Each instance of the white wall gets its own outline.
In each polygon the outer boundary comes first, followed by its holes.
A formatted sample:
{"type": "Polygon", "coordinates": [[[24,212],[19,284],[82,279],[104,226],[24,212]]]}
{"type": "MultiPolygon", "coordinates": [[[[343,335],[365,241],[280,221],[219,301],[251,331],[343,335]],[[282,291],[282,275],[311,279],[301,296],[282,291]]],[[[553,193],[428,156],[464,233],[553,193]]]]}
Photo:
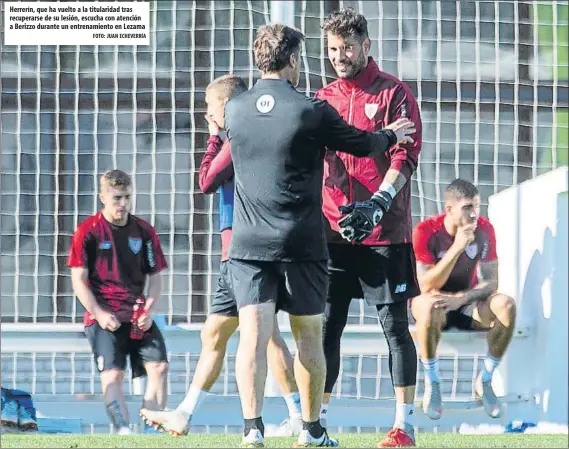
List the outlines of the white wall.
{"type": "MultiPolygon", "coordinates": [[[[500,291],[514,297],[518,305],[518,330],[529,333],[529,338],[514,340],[499,371],[503,382],[504,393],[513,393],[530,390],[535,394],[538,406],[533,412],[532,420],[568,424],[568,367],[568,257],[568,167],[563,167],[489,197],[489,217],[495,227],[500,265],[500,291]]],[[[513,410],[511,418],[528,420],[527,410],[513,410]]]]}

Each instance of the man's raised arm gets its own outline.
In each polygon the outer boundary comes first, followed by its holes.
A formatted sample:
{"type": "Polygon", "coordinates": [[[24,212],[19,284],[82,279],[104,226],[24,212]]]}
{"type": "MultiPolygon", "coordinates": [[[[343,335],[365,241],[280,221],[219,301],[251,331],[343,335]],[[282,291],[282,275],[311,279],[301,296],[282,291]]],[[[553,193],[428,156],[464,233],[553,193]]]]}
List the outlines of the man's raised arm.
{"type": "Polygon", "coordinates": [[[201,191],[206,194],[214,193],[221,185],[233,177],[233,165],[230,152],[229,141],[223,142],[219,136],[215,135],[209,138],[207,144],[207,149],[200,165],[199,174],[199,182],[201,191]]]}
{"type": "Polygon", "coordinates": [[[330,150],[343,152],[351,154],[357,157],[367,157],[376,154],[381,154],[387,152],[394,144],[414,141],[409,136],[415,132],[414,124],[406,118],[397,121],[388,128],[374,132],[362,131],[350,125],[340,116],[336,110],[325,101],[314,99],[316,106],[321,112],[321,133],[324,144],[330,150]]]}
{"type": "Polygon", "coordinates": [[[430,252],[428,248],[428,240],[430,236],[429,232],[419,224],[413,233],[413,246],[417,261],[417,278],[421,292],[426,293],[433,291],[440,291],[448,280],[453,270],[458,259],[462,254],[467,246],[474,240],[474,235],[475,225],[467,226],[459,229],[452,244],[440,261],[435,262],[434,257],[430,252]]]}

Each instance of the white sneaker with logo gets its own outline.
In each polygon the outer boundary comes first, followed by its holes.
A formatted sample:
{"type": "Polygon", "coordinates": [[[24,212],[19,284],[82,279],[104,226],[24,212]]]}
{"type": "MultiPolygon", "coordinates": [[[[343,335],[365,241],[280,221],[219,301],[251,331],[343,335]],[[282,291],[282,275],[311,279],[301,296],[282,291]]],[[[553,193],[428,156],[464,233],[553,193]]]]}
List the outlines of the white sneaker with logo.
{"type": "Polygon", "coordinates": [[[157,411],[142,409],[140,412],[141,417],[150,425],[154,426],[158,430],[162,430],[167,432],[176,437],[188,434],[190,427],[190,416],[177,409],[173,410],[167,410],[157,411]]]}
{"type": "Polygon", "coordinates": [[[247,448],[260,448],[264,447],[264,438],[259,429],[251,429],[247,435],[243,437],[242,443],[242,447],[247,448]]]}
{"type": "Polygon", "coordinates": [[[339,447],[339,442],[335,439],[329,437],[325,428],[322,437],[318,438],[313,437],[308,430],[303,430],[300,432],[298,440],[294,446],[295,447],[339,447]]]}

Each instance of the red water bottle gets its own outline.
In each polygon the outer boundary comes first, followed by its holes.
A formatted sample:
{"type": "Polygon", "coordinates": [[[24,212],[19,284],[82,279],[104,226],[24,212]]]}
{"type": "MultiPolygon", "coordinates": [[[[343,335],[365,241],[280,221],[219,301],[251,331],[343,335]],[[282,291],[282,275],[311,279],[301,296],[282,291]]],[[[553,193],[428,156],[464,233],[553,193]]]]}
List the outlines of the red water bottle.
{"type": "Polygon", "coordinates": [[[130,338],[134,340],[139,340],[143,339],[144,335],[144,331],[139,327],[138,322],[139,318],[147,312],[144,309],[144,301],[142,298],[138,298],[135,303],[133,307],[133,311],[131,321],[131,325],[130,338]]]}

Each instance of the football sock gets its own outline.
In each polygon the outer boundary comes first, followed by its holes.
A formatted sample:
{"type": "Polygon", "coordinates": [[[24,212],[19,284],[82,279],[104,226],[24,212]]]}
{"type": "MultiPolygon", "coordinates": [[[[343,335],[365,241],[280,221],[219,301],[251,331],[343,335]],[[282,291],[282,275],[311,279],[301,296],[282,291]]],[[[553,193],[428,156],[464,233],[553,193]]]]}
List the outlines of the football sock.
{"type": "Polygon", "coordinates": [[[206,398],[209,393],[191,385],[184,399],[177,408],[177,410],[181,411],[189,416],[193,415],[206,398]]]}
{"type": "Polygon", "coordinates": [[[404,429],[407,427],[413,427],[414,404],[409,404],[396,402],[396,412],[395,417],[394,428],[404,429]]]}
{"type": "Polygon", "coordinates": [[[244,436],[247,436],[252,429],[258,429],[261,433],[261,434],[264,438],[264,425],[261,417],[256,417],[258,418],[248,419],[244,419],[244,436]]]}
{"type": "Polygon", "coordinates": [[[438,366],[439,368],[439,361],[437,357],[432,359],[421,359],[421,362],[424,368],[425,374],[425,379],[429,382],[440,382],[439,371],[438,366]]]}
{"type": "Polygon", "coordinates": [[[484,367],[482,371],[482,382],[488,382],[492,380],[494,370],[499,366],[500,360],[497,359],[488,354],[484,360],[484,367]]]}
{"type": "Polygon", "coordinates": [[[307,430],[313,438],[321,438],[324,432],[324,428],[321,425],[319,420],[314,422],[309,422],[303,421],[303,430],[307,430]]]}
{"type": "Polygon", "coordinates": [[[329,404],[326,404],[322,403],[321,405],[320,416],[320,420],[327,420],[327,416],[328,412],[329,404]]]}
{"type": "Polygon", "coordinates": [[[289,412],[289,417],[297,417],[301,416],[301,408],[300,397],[299,392],[295,392],[288,395],[283,396],[289,412]]]}

